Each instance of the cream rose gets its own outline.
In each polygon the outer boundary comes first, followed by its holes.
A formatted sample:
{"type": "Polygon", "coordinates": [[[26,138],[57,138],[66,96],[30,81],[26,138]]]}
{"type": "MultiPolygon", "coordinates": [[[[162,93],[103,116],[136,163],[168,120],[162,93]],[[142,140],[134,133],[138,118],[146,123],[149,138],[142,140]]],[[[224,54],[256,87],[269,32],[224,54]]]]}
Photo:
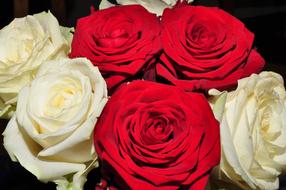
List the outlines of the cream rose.
{"type": "Polygon", "coordinates": [[[4,112],[11,112],[17,101],[17,95],[21,88],[32,80],[38,68],[42,63],[43,61],[65,57],[69,50],[69,41],[72,34],[70,33],[68,28],[60,28],[57,19],[49,12],[43,12],[32,16],[29,15],[23,18],[16,18],[7,26],[0,30],[0,117],[8,117],[12,114],[4,112]]]}
{"type": "MultiPolygon", "coordinates": [[[[218,174],[216,180],[222,180],[227,182],[231,181],[243,189],[258,189],[271,190],[278,189],[279,185],[279,181],[278,177],[281,172],[285,171],[286,161],[286,94],[282,78],[279,74],[271,72],[263,72],[258,75],[254,74],[247,78],[239,80],[237,89],[227,94],[224,110],[222,115],[220,128],[221,132],[221,139],[222,153],[219,171],[213,172],[218,174]]],[[[218,98],[214,98],[209,102],[215,107],[221,107],[216,104],[220,104],[224,101],[217,102],[218,98]]],[[[210,94],[220,96],[220,92],[211,89],[210,94]]]]}
{"type": "MultiPolygon", "coordinates": [[[[139,4],[147,9],[149,12],[157,14],[159,16],[161,16],[165,8],[170,8],[174,6],[177,2],[179,0],[116,0],[118,4],[123,5],[139,4]]],[[[113,6],[115,5],[111,3],[107,0],[102,0],[99,8],[102,9],[108,8],[113,6]]],[[[193,2],[193,0],[187,0],[188,4],[189,3],[193,2]]]]}
{"type": "Polygon", "coordinates": [[[82,189],[87,172],[98,164],[97,157],[93,144],[93,130],[104,106],[107,100],[107,89],[106,84],[97,67],[93,66],[90,61],[84,58],[78,58],[76,59],[63,59],[56,61],[49,61],[41,66],[34,80],[20,91],[19,95],[17,108],[15,114],[9,122],[6,129],[3,134],[4,138],[4,145],[6,149],[13,161],[19,161],[21,165],[31,172],[41,181],[55,181],[58,185],[58,189],[67,189],[71,186],[73,190],[82,189]],[[73,177],[71,181],[65,178],[68,175],[73,177]]]}

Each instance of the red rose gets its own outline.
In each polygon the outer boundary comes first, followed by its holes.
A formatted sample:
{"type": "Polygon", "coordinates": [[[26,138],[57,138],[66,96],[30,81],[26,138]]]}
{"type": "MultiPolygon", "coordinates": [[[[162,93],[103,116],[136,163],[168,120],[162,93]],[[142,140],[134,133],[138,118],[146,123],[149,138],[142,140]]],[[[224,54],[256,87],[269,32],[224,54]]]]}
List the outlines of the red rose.
{"type": "Polygon", "coordinates": [[[128,6],[118,6],[94,12],[89,16],[82,18],[78,20],[72,43],[72,50],[69,57],[85,57],[91,60],[94,65],[98,66],[103,76],[106,80],[109,90],[112,90],[124,81],[133,79],[134,78],[142,78],[143,72],[145,72],[153,57],[161,48],[159,36],[160,34],[160,27],[159,20],[155,14],[149,13],[143,6],[134,5],[128,6]]]}
{"type": "Polygon", "coordinates": [[[168,190],[181,188],[182,189],[203,190],[207,182],[210,170],[219,163],[220,157],[219,124],[215,119],[211,109],[206,99],[202,94],[194,93],[187,93],[177,87],[144,81],[134,81],[128,85],[124,85],[116,91],[106,105],[95,129],[94,138],[96,150],[101,161],[102,172],[104,180],[108,181],[111,187],[116,187],[120,189],[133,189],[154,190],[152,189],[168,190]]]}
{"type": "Polygon", "coordinates": [[[165,9],[162,18],[162,45],[165,53],[161,57],[161,62],[157,64],[156,69],[159,76],[178,86],[182,87],[187,90],[207,90],[211,88],[216,88],[222,90],[229,88],[236,85],[238,79],[249,76],[253,73],[258,73],[263,68],[265,61],[253,47],[254,36],[250,31],[246,29],[242,22],[220,9],[207,7],[183,5],[173,9],[165,9]]]}

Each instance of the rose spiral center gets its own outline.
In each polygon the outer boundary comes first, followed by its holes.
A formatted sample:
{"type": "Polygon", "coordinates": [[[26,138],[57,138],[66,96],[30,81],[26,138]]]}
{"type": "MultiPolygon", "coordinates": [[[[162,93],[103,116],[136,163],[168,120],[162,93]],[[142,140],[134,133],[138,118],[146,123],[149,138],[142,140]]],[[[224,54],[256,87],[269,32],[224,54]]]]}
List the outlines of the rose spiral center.
{"type": "Polygon", "coordinates": [[[142,140],[143,138],[144,143],[150,145],[154,144],[158,144],[163,143],[168,141],[172,138],[173,134],[173,128],[169,125],[167,120],[164,118],[157,118],[153,120],[154,121],[149,123],[147,122],[143,129],[142,140]]]}
{"type": "Polygon", "coordinates": [[[50,95],[49,93],[47,101],[45,108],[45,115],[52,118],[57,118],[66,113],[66,112],[69,113],[73,109],[79,104],[82,98],[82,89],[81,84],[77,81],[71,78],[65,78],[64,80],[60,81],[59,81],[54,85],[52,86],[50,90],[50,95]]]}
{"type": "Polygon", "coordinates": [[[199,45],[204,48],[208,48],[213,46],[213,45],[216,41],[216,36],[214,32],[210,31],[209,30],[209,29],[204,26],[200,24],[194,25],[192,29],[188,31],[187,36],[191,41],[199,45]]]}

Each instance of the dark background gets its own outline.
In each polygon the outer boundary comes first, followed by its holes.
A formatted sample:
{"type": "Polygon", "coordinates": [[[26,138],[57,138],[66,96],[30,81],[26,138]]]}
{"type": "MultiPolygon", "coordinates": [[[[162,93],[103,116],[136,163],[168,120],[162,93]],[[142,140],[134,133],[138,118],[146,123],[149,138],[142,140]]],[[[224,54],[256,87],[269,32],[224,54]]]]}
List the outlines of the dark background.
{"type": "MultiPolygon", "coordinates": [[[[260,53],[265,59],[267,63],[265,70],[271,70],[280,73],[286,80],[286,49],[285,45],[286,41],[286,0],[197,0],[194,4],[209,6],[217,6],[229,12],[240,19],[255,35],[255,45],[260,53]]],[[[57,17],[61,25],[68,26],[75,26],[77,18],[89,15],[91,5],[98,7],[100,0],[0,0],[0,29],[12,21],[14,17],[21,17],[27,15],[49,10],[57,17]]],[[[24,190],[33,189],[38,190],[55,189],[54,183],[44,184],[40,182],[31,174],[21,167],[19,163],[15,163],[11,162],[9,157],[2,146],[2,137],[0,137],[0,185],[1,189],[10,190],[24,190]]],[[[93,189],[98,177],[92,171],[86,184],[85,189],[93,189]]],[[[4,129],[8,121],[0,120],[0,134],[4,129]]],[[[281,189],[286,190],[286,180],[281,180],[281,189]]]]}

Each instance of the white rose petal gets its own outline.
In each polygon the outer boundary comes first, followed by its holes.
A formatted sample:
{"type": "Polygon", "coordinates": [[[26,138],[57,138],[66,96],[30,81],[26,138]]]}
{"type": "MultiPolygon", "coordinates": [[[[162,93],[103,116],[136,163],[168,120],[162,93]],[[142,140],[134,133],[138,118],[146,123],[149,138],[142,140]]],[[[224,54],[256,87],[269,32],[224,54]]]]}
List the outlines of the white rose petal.
{"type": "Polygon", "coordinates": [[[74,189],[82,189],[88,171],[98,165],[97,158],[93,143],[93,132],[97,119],[100,115],[107,101],[107,89],[106,84],[97,67],[93,66],[90,61],[84,58],[78,58],[76,59],[63,59],[56,61],[50,61],[43,64],[32,82],[21,90],[19,94],[16,113],[9,123],[4,133],[4,145],[9,154],[14,161],[18,160],[22,165],[39,179],[43,181],[55,181],[58,185],[58,190],[68,186],[74,189]],[[65,177],[70,174],[74,175],[71,182],[65,177]]]}
{"type": "Polygon", "coordinates": [[[224,108],[227,96],[227,92],[221,92],[215,89],[211,89],[210,91],[209,89],[209,95],[211,95],[213,96],[209,98],[209,101],[211,106],[216,119],[219,121],[221,121],[223,116],[224,108]]]}
{"type": "Polygon", "coordinates": [[[23,166],[32,173],[40,180],[44,181],[48,181],[53,180],[67,174],[81,171],[85,169],[85,165],[83,164],[72,163],[57,161],[59,162],[52,162],[48,160],[43,159],[39,159],[37,155],[41,148],[38,144],[33,141],[25,132],[20,131],[20,127],[14,115],[9,123],[4,133],[3,132],[4,138],[4,145],[9,154],[13,159],[13,161],[19,161],[22,166],[23,166]]]}
{"type": "MultiPolygon", "coordinates": [[[[144,7],[150,12],[156,14],[158,15],[156,16],[161,16],[165,8],[170,8],[174,6],[177,2],[179,0],[117,0],[117,3],[121,5],[127,5],[138,4],[144,7]]],[[[100,9],[104,9],[109,8],[116,5],[111,3],[107,0],[102,0],[99,7],[100,9]]],[[[194,1],[193,0],[189,0],[186,2],[190,3],[194,1]]]]}
{"type": "Polygon", "coordinates": [[[72,49],[70,49],[73,37],[73,34],[75,30],[73,27],[66,27],[60,26],[60,30],[63,36],[67,42],[69,49],[68,53],[69,52],[70,54],[70,50],[72,49]]]}
{"type": "MultiPolygon", "coordinates": [[[[249,77],[242,79],[238,81],[238,86],[236,90],[228,93],[220,125],[222,152],[221,163],[219,169],[223,174],[218,178],[221,180],[234,183],[244,189],[258,189],[271,190],[278,189],[279,185],[279,181],[278,176],[285,170],[286,164],[286,94],[284,86],[283,79],[279,74],[271,72],[263,72],[258,75],[254,74],[249,77]]],[[[221,96],[219,92],[212,90],[208,93],[215,96],[221,96]]],[[[209,101],[214,108],[217,103],[216,101],[209,101]]]]}
{"type": "Polygon", "coordinates": [[[6,119],[10,119],[14,113],[15,109],[15,106],[14,106],[10,104],[6,105],[5,104],[0,98],[0,118],[6,119]]]}
{"type": "Polygon", "coordinates": [[[56,18],[49,12],[43,12],[32,16],[30,15],[25,17],[14,19],[11,23],[0,30],[0,98],[3,103],[0,107],[0,111],[7,109],[7,106],[11,105],[15,106],[17,99],[18,92],[33,79],[38,68],[44,61],[66,57],[70,46],[69,42],[70,38],[65,31],[65,36],[64,36],[56,18]],[[64,39],[66,35],[68,39],[64,39]]]}
{"type": "Polygon", "coordinates": [[[115,5],[111,3],[107,0],[102,0],[99,6],[100,11],[102,9],[104,9],[109,8],[115,6],[115,5]]]}

